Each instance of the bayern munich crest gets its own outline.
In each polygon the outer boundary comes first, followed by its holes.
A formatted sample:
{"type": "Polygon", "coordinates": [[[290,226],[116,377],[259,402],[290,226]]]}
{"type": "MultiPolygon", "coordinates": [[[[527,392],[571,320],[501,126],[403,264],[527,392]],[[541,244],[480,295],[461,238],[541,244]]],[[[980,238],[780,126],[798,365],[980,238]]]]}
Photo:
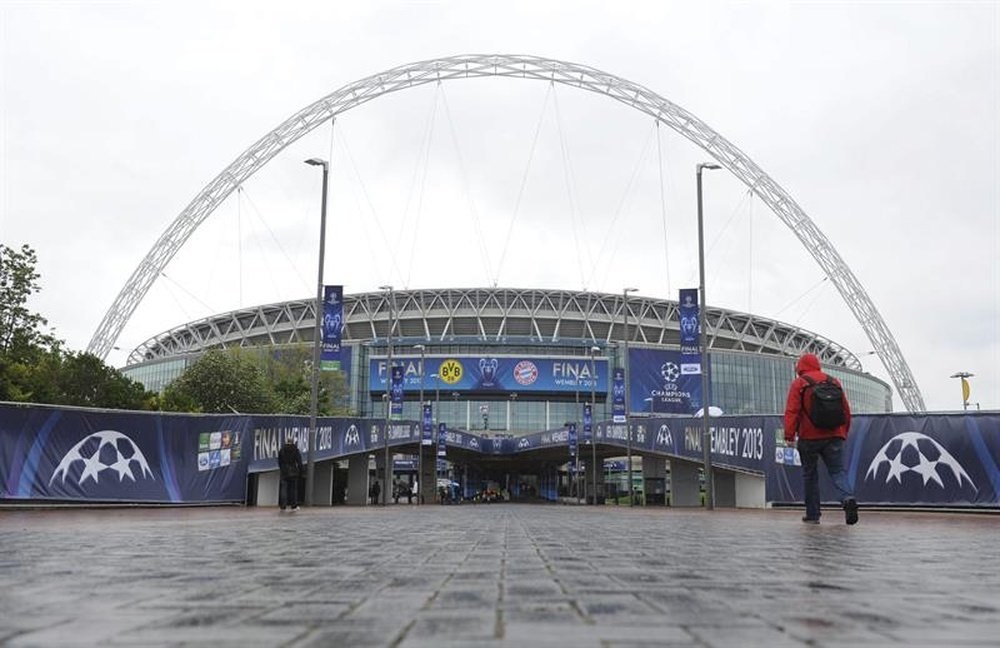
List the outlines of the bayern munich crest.
{"type": "Polygon", "coordinates": [[[516,364],[513,371],[513,375],[516,381],[520,384],[526,386],[533,384],[537,380],[539,373],[537,367],[534,363],[528,360],[522,360],[516,364]]]}

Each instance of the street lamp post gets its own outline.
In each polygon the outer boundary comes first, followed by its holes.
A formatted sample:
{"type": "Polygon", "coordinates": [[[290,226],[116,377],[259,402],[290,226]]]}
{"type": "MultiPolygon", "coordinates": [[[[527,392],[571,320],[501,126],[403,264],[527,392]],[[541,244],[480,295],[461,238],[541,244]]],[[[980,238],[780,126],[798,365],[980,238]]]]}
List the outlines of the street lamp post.
{"type": "Polygon", "coordinates": [[[431,490],[432,498],[437,498],[438,463],[437,448],[436,444],[438,436],[438,424],[440,420],[439,407],[440,409],[440,377],[439,373],[435,373],[430,376],[435,379],[435,401],[432,420],[432,437],[435,441],[432,451],[432,455],[434,463],[434,482],[431,490]]]}
{"type": "Polygon", "coordinates": [[[705,505],[708,510],[714,510],[714,491],[712,470],[709,425],[709,411],[710,365],[707,344],[707,301],[705,293],[705,265],[702,186],[702,169],[716,170],[722,168],[718,165],[710,163],[698,163],[696,167],[698,234],[699,266],[699,293],[700,297],[699,322],[699,330],[701,353],[702,421],[703,469],[705,481],[705,505]]]}
{"type": "Polygon", "coordinates": [[[958,372],[950,376],[952,378],[959,378],[961,383],[963,398],[963,411],[968,411],[968,402],[970,393],[969,384],[967,380],[975,375],[971,373],[962,371],[963,372],[958,372]]]}
{"type": "Polygon", "coordinates": [[[601,351],[597,345],[590,347],[591,375],[591,432],[590,436],[592,451],[592,479],[593,505],[597,506],[597,472],[598,472],[596,460],[596,389],[597,375],[595,369],[595,354],[601,351]]]}
{"type": "Polygon", "coordinates": [[[420,365],[419,369],[420,383],[419,399],[420,403],[420,418],[421,424],[418,442],[418,462],[417,495],[418,505],[422,504],[423,494],[423,469],[422,471],[424,449],[423,444],[423,410],[425,405],[424,400],[424,361],[426,348],[424,344],[415,344],[414,348],[420,350],[420,365]]]}
{"type": "Polygon", "coordinates": [[[388,497],[388,491],[392,483],[392,468],[388,439],[392,405],[391,400],[391,383],[393,363],[393,354],[392,331],[394,322],[393,295],[393,288],[390,284],[378,287],[388,292],[388,304],[389,312],[387,337],[386,403],[384,440],[384,459],[385,465],[384,469],[385,487],[383,491],[383,505],[387,507],[388,497]]]}
{"type": "Polygon", "coordinates": [[[628,477],[627,490],[630,506],[634,506],[633,487],[632,456],[631,450],[632,446],[631,439],[632,438],[630,426],[630,401],[628,343],[628,309],[627,300],[629,292],[636,292],[638,288],[623,288],[624,352],[623,364],[624,369],[625,403],[625,421],[627,444],[628,477]]]}
{"type": "Polygon", "coordinates": [[[317,294],[315,304],[315,314],[311,377],[310,422],[307,443],[307,456],[306,489],[304,502],[306,506],[313,506],[313,490],[315,474],[315,454],[314,449],[317,432],[318,398],[318,389],[320,365],[321,325],[323,310],[323,286],[325,247],[325,242],[329,165],[327,161],[317,158],[310,158],[304,162],[312,166],[322,166],[322,190],[317,287],[317,294]]]}

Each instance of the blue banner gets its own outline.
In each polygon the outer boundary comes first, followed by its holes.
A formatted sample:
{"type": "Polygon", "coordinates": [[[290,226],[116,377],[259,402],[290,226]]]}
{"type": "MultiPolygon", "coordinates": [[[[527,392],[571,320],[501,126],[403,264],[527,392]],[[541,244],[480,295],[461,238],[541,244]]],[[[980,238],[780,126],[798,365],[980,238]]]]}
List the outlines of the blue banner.
{"type": "MultiPolygon", "coordinates": [[[[0,403],[0,499],[91,502],[180,503],[243,502],[248,473],[277,470],[277,453],[286,439],[294,439],[306,460],[310,433],[308,417],[272,415],[209,415],[126,412],[0,403]]],[[[862,505],[1000,507],[1000,415],[991,413],[953,415],[855,415],[843,455],[849,482],[862,505]]],[[[774,416],[725,416],[712,418],[709,437],[712,463],[719,468],[760,475],[765,479],[765,500],[771,503],[802,503],[801,462],[794,448],[785,447],[782,417],[774,416]]],[[[640,454],[702,462],[702,419],[688,417],[633,419],[631,428],[605,421],[593,424],[595,442],[623,450],[631,437],[632,449],[640,454]]],[[[324,461],[366,454],[392,445],[413,453],[421,439],[423,422],[394,422],[385,430],[383,420],[321,417],[314,442],[314,460],[324,461]]],[[[437,455],[444,459],[448,446],[481,455],[513,455],[541,450],[540,458],[564,456],[566,446],[579,448],[575,425],[513,438],[485,438],[460,430],[448,430],[443,423],[438,426],[437,455]]],[[[824,467],[819,469],[822,499],[831,503],[837,498],[824,467]]]]}
{"type": "Polygon", "coordinates": [[[592,405],[589,403],[584,404],[583,423],[583,441],[588,444],[593,443],[592,430],[592,405]]]}
{"type": "Polygon", "coordinates": [[[613,421],[616,423],[626,423],[625,396],[625,378],[624,369],[617,368],[614,370],[612,402],[612,409],[613,421]]]}
{"type": "Polygon", "coordinates": [[[447,456],[446,444],[447,440],[447,429],[445,423],[439,423],[438,431],[437,458],[443,458],[447,456]]]}
{"type": "MultiPolygon", "coordinates": [[[[593,373],[589,357],[548,358],[517,356],[430,356],[424,358],[424,371],[421,372],[419,356],[394,357],[393,363],[403,367],[403,388],[406,393],[439,389],[451,392],[492,394],[521,393],[581,393],[594,391],[603,397],[607,392],[607,359],[599,359],[594,362],[593,373]]],[[[386,388],[386,358],[371,358],[369,370],[369,392],[384,392],[386,388]]]]}
{"type": "Polygon", "coordinates": [[[391,372],[391,419],[398,420],[402,415],[404,394],[403,385],[403,367],[398,365],[393,365],[391,372]]]}
{"type": "MultiPolygon", "coordinates": [[[[1000,504],[1000,415],[934,415],[922,416],[900,415],[855,416],[845,445],[844,460],[849,482],[861,504],[917,504],[931,506],[975,506],[1000,504]]],[[[785,446],[779,420],[776,424],[774,463],[767,479],[767,500],[777,502],[802,502],[801,462],[795,449],[785,446]]],[[[824,467],[819,467],[822,501],[833,502],[838,498],[824,467]]]]}
{"type": "Polygon", "coordinates": [[[575,457],[577,453],[577,431],[575,423],[569,423],[567,427],[568,447],[571,456],[575,457]]]}
{"type": "Polygon", "coordinates": [[[243,501],[246,489],[248,416],[177,415],[32,406],[0,405],[0,498],[38,500],[181,503],[243,501]]]}
{"type": "Polygon", "coordinates": [[[693,414],[701,408],[701,376],[696,374],[684,375],[680,368],[682,360],[679,352],[671,350],[629,348],[629,355],[631,411],[652,414],[693,414]]]}
{"type": "Polygon", "coordinates": [[[698,290],[694,289],[680,289],[679,294],[678,306],[679,310],[680,352],[679,366],[681,375],[701,375],[701,365],[698,290]]]}
{"type": "Polygon", "coordinates": [[[422,438],[421,445],[428,446],[433,444],[433,440],[432,435],[433,431],[432,427],[433,423],[432,412],[432,406],[426,402],[422,407],[422,438]]]}
{"type": "Polygon", "coordinates": [[[324,289],[322,323],[322,340],[320,360],[320,369],[325,370],[341,371],[341,337],[343,325],[343,286],[334,286],[326,285],[324,289]]]}

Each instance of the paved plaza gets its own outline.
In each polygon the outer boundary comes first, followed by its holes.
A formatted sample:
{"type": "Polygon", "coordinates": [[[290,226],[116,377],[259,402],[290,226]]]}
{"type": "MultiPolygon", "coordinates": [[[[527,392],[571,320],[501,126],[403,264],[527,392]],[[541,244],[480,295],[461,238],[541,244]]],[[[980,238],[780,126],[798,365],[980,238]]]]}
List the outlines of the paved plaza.
{"type": "Polygon", "coordinates": [[[0,644],[12,646],[212,644],[289,646],[817,646],[998,644],[1000,635],[1000,516],[863,512],[859,526],[846,527],[839,511],[826,511],[821,526],[802,525],[799,511],[696,511],[548,505],[465,505],[319,509],[280,514],[275,509],[235,508],[0,511],[0,644]]]}

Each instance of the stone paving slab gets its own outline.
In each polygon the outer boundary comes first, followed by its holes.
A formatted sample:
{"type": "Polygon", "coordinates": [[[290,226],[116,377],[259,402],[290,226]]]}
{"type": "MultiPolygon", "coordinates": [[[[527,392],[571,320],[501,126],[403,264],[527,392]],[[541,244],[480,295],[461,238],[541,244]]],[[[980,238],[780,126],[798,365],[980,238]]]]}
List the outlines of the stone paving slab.
{"type": "Polygon", "coordinates": [[[732,646],[997,645],[1000,632],[1000,516],[863,511],[860,525],[849,527],[827,515],[820,526],[802,525],[799,511],[718,511],[507,504],[370,508],[327,508],[280,514],[274,509],[234,509],[0,510],[0,644],[12,646],[93,645],[385,646],[413,648],[425,646],[732,646]]]}

